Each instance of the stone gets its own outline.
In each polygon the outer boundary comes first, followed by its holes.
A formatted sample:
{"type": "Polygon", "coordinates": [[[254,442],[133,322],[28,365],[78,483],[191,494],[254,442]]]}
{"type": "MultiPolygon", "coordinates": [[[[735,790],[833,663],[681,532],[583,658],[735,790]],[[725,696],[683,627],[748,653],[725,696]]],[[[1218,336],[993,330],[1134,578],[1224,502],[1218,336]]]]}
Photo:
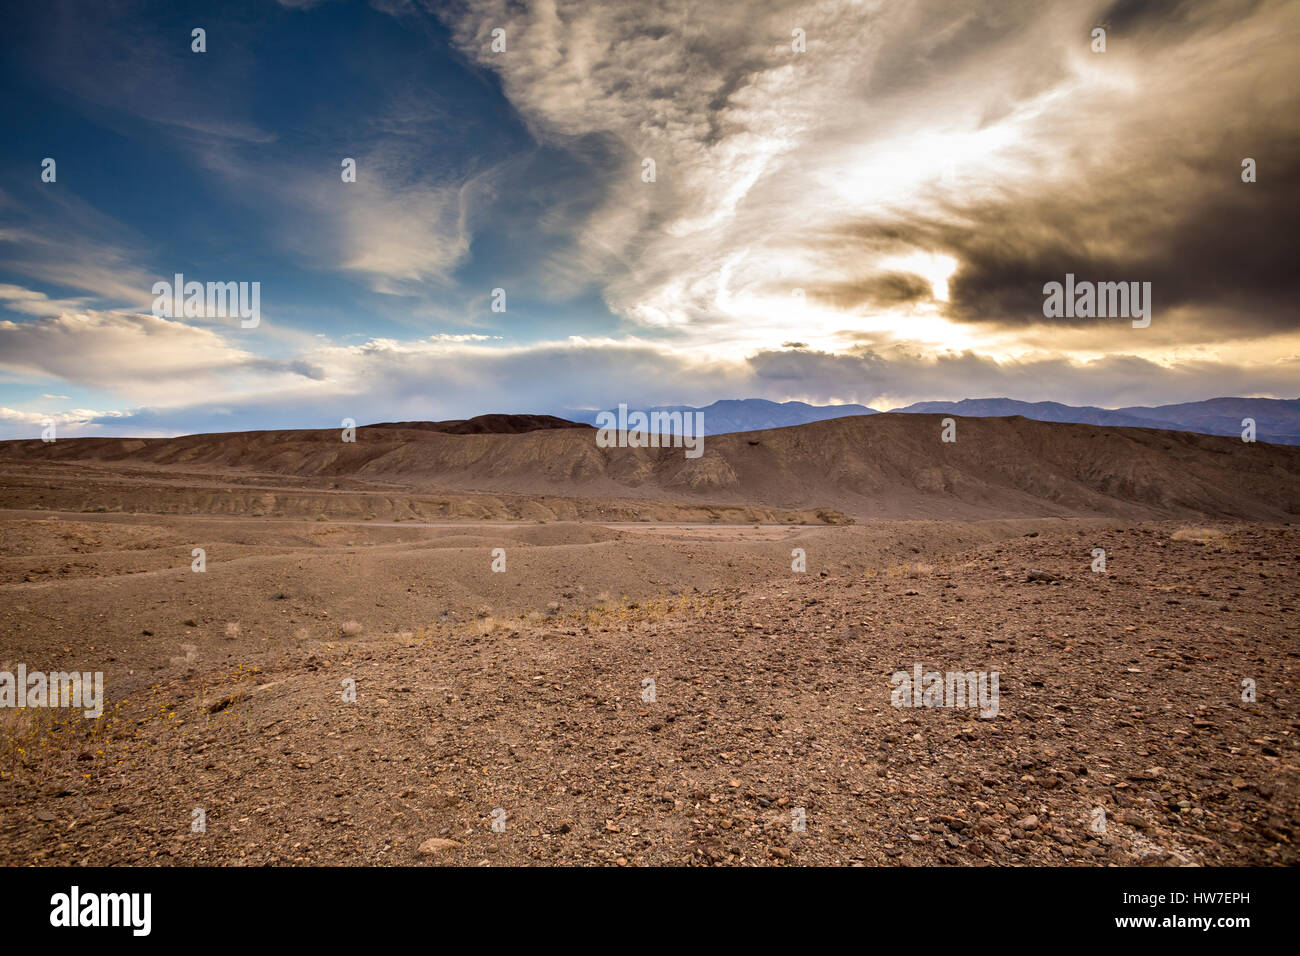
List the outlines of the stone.
{"type": "Polygon", "coordinates": [[[457,847],[460,843],[454,840],[434,837],[425,841],[419,846],[418,851],[421,855],[435,855],[443,851],[457,847]]]}

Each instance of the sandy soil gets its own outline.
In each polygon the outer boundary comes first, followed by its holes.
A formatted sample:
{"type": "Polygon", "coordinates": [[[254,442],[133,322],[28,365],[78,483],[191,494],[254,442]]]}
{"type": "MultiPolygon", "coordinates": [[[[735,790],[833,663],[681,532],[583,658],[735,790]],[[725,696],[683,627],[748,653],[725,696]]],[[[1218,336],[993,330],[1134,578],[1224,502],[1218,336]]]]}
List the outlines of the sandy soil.
{"type": "Polygon", "coordinates": [[[0,520],[5,662],[105,670],[109,711],[95,722],[52,710],[9,713],[0,755],[0,861],[7,863],[437,863],[1294,864],[1297,815],[1295,587],[1300,538],[1287,526],[1096,521],[904,522],[807,529],[612,528],[588,524],[416,528],[316,522],[26,513],[0,520]],[[999,714],[987,720],[971,709],[892,707],[890,675],[913,668],[1000,673],[999,714]],[[207,572],[188,569],[194,544],[207,547],[207,572]],[[492,548],[506,548],[507,571],[491,572],[492,548]],[[1108,552],[1107,573],[1090,570],[1095,547],[1108,552]],[[807,572],[791,571],[793,548],[806,550],[807,572]],[[195,807],[206,811],[206,833],[190,832],[195,807]],[[1241,701],[1242,679],[1256,681],[1257,701],[1241,701]],[[341,699],[346,679],[356,681],[356,702],[341,699]]]}

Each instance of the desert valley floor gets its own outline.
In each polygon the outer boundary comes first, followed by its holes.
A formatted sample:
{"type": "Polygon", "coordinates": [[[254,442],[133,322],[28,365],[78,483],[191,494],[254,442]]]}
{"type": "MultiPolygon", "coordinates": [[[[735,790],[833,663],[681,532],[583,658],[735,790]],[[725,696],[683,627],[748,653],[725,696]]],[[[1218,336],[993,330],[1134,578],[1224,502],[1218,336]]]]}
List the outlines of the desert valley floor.
{"type": "MultiPolygon", "coordinates": [[[[290,460],[159,461],[117,444],[66,450],[8,442],[0,455],[0,669],[103,671],[107,705],[97,721],[57,708],[0,711],[0,864],[457,864],[1296,865],[1300,543],[1296,455],[1270,448],[1266,471],[1227,461],[1220,484],[1195,462],[1240,453],[1227,440],[1184,435],[1149,453],[1196,456],[1194,464],[1164,471],[1178,501],[1143,498],[1141,474],[1107,485],[1119,466],[1044,466],[1012,488],[966,484],[960,467],[906,485],[921,496],[874,516],[847,495],[765,488],[749,495],[739,456],[790,439],[801,428],[718,438],[736,488],[706,453],[697,476],[620,492],[621,473],[582,477],[590,486],[567,498],[551,456],[534,493],[476,475],[433,487],[290,460]],[[923,670],[998,672],[1001,693],[995,718],[968,708],[891,706],[891,674],[923,670]],[[948,498],[966,510],[943,516],[948,498]]],[[[1110,443],[1085,426],[1045,426],[1053,442],[1110,443]]],[[[489,437],[531,443],[549,432],[489,437]]]]}

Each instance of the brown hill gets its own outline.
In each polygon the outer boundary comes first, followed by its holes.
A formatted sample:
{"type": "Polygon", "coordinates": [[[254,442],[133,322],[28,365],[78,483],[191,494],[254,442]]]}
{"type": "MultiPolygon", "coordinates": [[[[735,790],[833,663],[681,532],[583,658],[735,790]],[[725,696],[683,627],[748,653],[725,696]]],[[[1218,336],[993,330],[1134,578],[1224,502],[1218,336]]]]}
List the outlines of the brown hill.
{"type": "Polygon", "coordinates": [[[1027,516],[1104,516],[1134,519],[1205,516],[1279,521],[1300,514],[1300,448],[1181,432],[1040,422],[1017,418],[958,418],[956,443],[940,442],[941,416],[917,414],[850,417],[787,428],[707,437],[703,457],[688,460],[680,448],[599,448],[590,429],[533,430],[515,434],[459,434],[396,426],[358,428],[356,443],[341,442],[339,430],[232,433],[153,439],[94,438],[0,443],[0,458],[109,464],[215,474],[292,476],[296,481],[365,483],[421,491],[462,491],[761,505],[803,509],[832,508],[862,518],[980,518],[1027,516]]]}
{"type": "Polygon", "coordinates": [[[416,421],[371,424],[365,427],[376,429],[426,430],[450,434],[516,434],[539,430],[572,428],[589,430],[592,426],[549,415],[517,414],[486,414],[463,420],[450,420],[434,422],[416,421]]]}

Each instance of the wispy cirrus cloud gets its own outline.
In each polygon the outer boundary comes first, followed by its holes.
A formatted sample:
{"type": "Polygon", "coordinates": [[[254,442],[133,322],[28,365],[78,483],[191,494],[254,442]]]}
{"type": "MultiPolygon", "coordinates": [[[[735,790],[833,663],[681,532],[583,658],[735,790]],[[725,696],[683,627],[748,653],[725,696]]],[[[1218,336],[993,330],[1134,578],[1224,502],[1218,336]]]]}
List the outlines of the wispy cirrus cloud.
{"type": "MultiPolygon", "coordinates": [[[[801,337],[835,348],[833,333],[849,326],[904,334],[920,327],[923,341],[971,340],[963,324],[1009,327],[1043,326],[1041,286],[1066,272],[1152,281],[1162,309],[1182,309],[1184,340],[1212,341],[1227,329],[1196,319],[1196,310],[1233,302],[1256,328],[1295,330],[1292,222],[1300,192],[1300,157],[1291,107],[1300,90],[1287,50],[1300,19],[1294,4],[986,3],[769,3],[632,5],[564,1],[527,8],[500,0],[468,0],[446,15],[463,50],[502,79],[506,93],[539,138],[558,142],[599,134],[618,141],[622,158],[605,203],[577,227],[585,247],[604,265],[606,301],[617,313],[647,327],[670,327],[702,345],[760,348],[797,320],[801,337]],[[1240,161],[1256,153],[1270,170],[1270,185],[1241,183],[1240,161]],[[1095,23],[1110,24],[1107,52],[1093,53],[1089,33],[1095,23]],[[643,157],[656,160],[657,182],[647,185],[638,176],[643,157]],[[492,52],[491,30],[505,29],[509,49],[492,52]],[[806,31],[806,53],[791,50],[794,29],[806,31]],[[794,289],[803,289],[809,309],[791,310],[794,289]],[[924,266],[948,260],[950,272],[924,266]]],[[[1091,346],[1115,347],[1104,329],[1091,346]]]]}

